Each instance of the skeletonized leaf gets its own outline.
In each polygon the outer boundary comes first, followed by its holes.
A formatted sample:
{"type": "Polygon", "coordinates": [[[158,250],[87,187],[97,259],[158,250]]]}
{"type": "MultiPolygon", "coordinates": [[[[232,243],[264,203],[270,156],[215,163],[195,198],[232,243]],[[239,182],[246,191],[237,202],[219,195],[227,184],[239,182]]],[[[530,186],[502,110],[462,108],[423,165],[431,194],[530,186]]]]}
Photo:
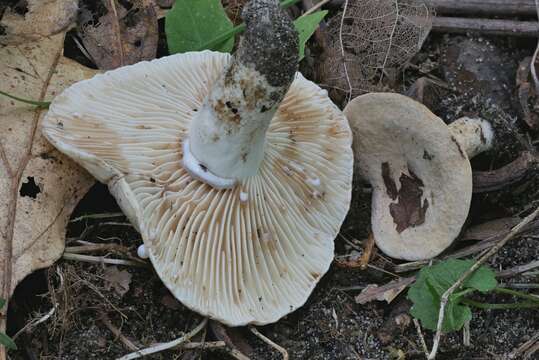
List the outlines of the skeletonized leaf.
{"type": "Polygon", "coordinates": [[[78,0],[26,0],[26,6],[22,5],[19,7],[7,7],[0,21],[0,39],[0,44],[21,44],[54,34],[58,33],[64,30],[76,20],[78,5],[78,0]]]}
{"type": "MultiPolygon", "coordinates": [[[[45,111],[0,95],[0,197],[2,201],[0,208],[0,298],[8,300],[16,285],[27,275],[37,269],[49,266],[62,255],[64,247],[65,227],[73,209],[94,181],[89,174],[56,150],[42,137],[38,124],[45,111]]],[[[10,46],[0,47],[0,57],[2,64],[0,75],[0,89],[16,96],[37,100],[50,99],[74,82],[93,76],[96,72],[62,56],[64,33],[20,46],[10,46]]],[[[5,319],[0,322],[0,333],[5,326],[5,319]]]]}

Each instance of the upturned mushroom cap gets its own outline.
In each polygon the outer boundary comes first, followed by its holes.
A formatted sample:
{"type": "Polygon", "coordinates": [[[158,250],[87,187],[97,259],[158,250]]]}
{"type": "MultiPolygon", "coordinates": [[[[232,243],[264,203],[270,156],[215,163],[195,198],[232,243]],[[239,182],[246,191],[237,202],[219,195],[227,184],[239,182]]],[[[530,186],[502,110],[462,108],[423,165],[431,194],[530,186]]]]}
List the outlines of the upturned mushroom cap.
{"type": "Polygon", "coordinates": [[[350,201],[353,160],[351,145],[352,137],[346,118],[329,99],[327,93],[298,73],[268,128],[263,160],[257,174],[240,181],[231,189],[219,190],[191,177],[182,166],[182,144],[188,133],[190,123],[212,86],[230,59],[230,55],[205,51],[175,55],[114,70],[74,85],[55,98],[43,123],[43,133],[59,149],[77,161],[102,182],[106,183],[122,209],[141,233],[147,252],[162,281],[182,303],[194,310],[229,325],[262,324],[273,322],[302,305],[333,259],[334,239],[348,210],[350,201]]]}
{"type": "Polygon", "coordinates": [[[410,260],[429,259],[446,249],[458,235],[467,216],[472,196],[472,172],[467,153],[474,154],[489,147],[493,136],[489,123],[473,118],[466,123],[459,121],[455,132],[421,104],[403,95],[388,93],[371,93],[354,98],[344,110],[354,134],[354,152],[360,172],[370,183],[373,189],[372,204],[372,230],[377,246],[386,254],[394,258],[410,260]],[[466,130],[480,131],[480,134],[470,134],[466,130]]]}

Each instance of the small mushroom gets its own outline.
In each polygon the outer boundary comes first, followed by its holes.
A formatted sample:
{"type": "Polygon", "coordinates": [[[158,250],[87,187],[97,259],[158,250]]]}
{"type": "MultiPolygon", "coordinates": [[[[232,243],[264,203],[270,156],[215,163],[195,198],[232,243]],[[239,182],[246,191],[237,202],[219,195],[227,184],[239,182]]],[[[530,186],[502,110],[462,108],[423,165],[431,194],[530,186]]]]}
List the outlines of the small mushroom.
{"type": "Polygon", "coordinates": [[[246,25],[246,31],[234,56],[207,51],[178,54],[113,70],[74,85],[55,98],[42,125],[45,136],[59,149],[74,159],[102,182],[106,183],[122,209],[141,233],[144,243],[141,255],[148,255],[162,281],[183,304],[200,313],[232,326],[271,323],[303,305],[316,284],[333,261],[334,240],[349,208],[353,166],[352,135],[345,117],[322,89],[298,73],[298,36],[291,21],[275,0],[253,0],[246,5],[243,15],[246,25]]]}
{"type": "Polygon", "coordinates": [[[416,260],[433,258],[447,248],[458,235],[469,211],[472,193],[472,174],[469,158],[491,147],[494,135],[491,125],[486,121],[479,119],[462,118],[448,125],[429,111],[425,106],[403,95],[388,93],[370,93],[356,98],[347,105],[344,112],[350,123],[354,137],[353,147],[357,165],[362,176],[369,181],[373,188],[372,205],[372,229],[377,246],[386,254],[396,259],[416,260]]]}

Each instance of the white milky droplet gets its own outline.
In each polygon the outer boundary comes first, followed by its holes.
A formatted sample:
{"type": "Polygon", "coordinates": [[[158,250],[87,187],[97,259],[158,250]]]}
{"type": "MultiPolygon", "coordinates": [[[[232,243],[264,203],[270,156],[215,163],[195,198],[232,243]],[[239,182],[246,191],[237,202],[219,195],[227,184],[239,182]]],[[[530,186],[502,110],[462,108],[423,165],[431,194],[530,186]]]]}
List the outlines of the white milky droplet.
{"type": "Polygon", "coordinates": [[[248,193],[241,191],[239,195],[240,201],[240,202],[244,203],[248,201],[249,196],[248,193]]]}
{"type": "Polygon", "coordinates": [[[144,259],[148,259],[149,257],[149,255],[146,248],[144,244],[141,244],[137,249],[137,254],[140,258],[144,259]]]}

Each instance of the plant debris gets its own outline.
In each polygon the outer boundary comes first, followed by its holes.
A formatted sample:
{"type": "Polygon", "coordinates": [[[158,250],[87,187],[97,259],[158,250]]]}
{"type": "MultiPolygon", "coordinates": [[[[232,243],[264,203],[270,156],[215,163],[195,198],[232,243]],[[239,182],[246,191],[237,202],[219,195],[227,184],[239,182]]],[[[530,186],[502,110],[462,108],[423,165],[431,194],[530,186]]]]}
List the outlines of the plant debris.
{"type": "Polygon", "coordinates": [[[2,17],[2,4],[0,4],[0,44],[5,45],[11,45],[24,44],[30,41],[35,41],[45,37],[59,33],[65,30],[75,22],[78,9],[78,0],[22,0],[20,1],[12,1],[15,5],[7,6],[2,17]]]}
{"type": "Polygon", "coordinates": [[[143,60],[150,60],[155,58],[158,44],[158,28],[157,17],[152,0],[132,0],[128,2],[111,0],[84,1],[78,20],[78,33],[85,48],[99,69],[108,70],[122,66],[136,63],[143,60]],[[102,11],[102,16],[96,10],[92,11],[89,5],[102,11]]]}

